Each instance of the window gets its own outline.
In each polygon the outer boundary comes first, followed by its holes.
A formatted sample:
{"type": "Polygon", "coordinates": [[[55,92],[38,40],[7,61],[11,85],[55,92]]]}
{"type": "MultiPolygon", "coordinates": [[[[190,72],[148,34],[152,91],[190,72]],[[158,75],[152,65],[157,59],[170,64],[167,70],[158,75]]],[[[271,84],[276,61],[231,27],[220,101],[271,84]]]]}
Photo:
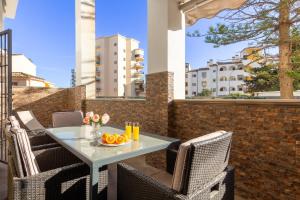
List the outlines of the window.
{"type": "Polygon", "coordinates": [[[123,76],[124,80],[126,77],[124,74],[123,76]]]}
{"type": "Polygon", "coordinates": [[[117,43],[114,43],[114,46],[117,46],[117,43]]]}
{"type": "Polygon", "coordinates": [[[196,96],[198,94],[195,92],[196,91],[192,92],[192,95],[196,96]]]}
{"type": "Polygon", "coordinates": [[[236,79],[236,77],[234,76],[230,76],[229,80],[231,81],[235,81],[236,79]]]}
{"type": "Polygon", "coordinates": [[[223,76],[220,78],[220,81],[227,81],[227,77],[223,76]]]}
{"type": "Polygon", "coordinates": [[[14,86],[18,86],[18,82],[12,82],[13,87],[14,86]]]}
{"type": "Polygon", "coordinates": [[[115,75],[117,72],[117,70],[114,70],[115,75]]]}
{"type": "Polygon", "coordinates": [[[213,82],[216,82],[216,79],[213,79],[213,82]]]}
{"type": "Polygon", "coordinates": [[[232,71],[236,70],[236,67],[235,66],[231,66],[230,69],[232,71]]]}
{"type": "Polygon", "coordinates": [[[96,64],[99,65],[101,64],[101,60],[99,55],[97,56],[96,57],[96,64]]]}
{"type": "Polygon", "coordinates": [[[192,83],[192,86],[197,86],[197,84],[196,83],[192,83]]]}
{"type": "Polygon", "coordinates": [[[126,51],[127,50],[123,49],[123,52],[126,53],[126,51]]]}
{"type": "Polygon", "coordinates": [[[185,78],[188,78],[188,74],[185,74],[185,78]]]}
{"type": "Polygon", "coordinates": [[[126,70],[126,67],[124,65],[123,69],[126,70]]]}
{"type": "Polygon", "coordinates": [[[117,52],[114,52],[114,55],[117,55],[117,52]]]}
{"type": "Polygon", "coordinates": [[[222,92],[227,91],[227,88],[225,87],[221,87],[220,90],[222,92]]]}
{"type": "Polygon", "coordinates": [[[202,81],[202,87],[206,88],[207,86],[207,82],[206,81],[202,81]]]}
{"type": "Polygon", "coordinates": [[[222,67],[221,67],[219,71],[226,71],[228,69],[224,66],[222,67]]]}
{"type": "Polygon", "coordinates": [[[238,70],[244,70],[244,68],[243,64],[239,64],[238,66],[238,70]]]}
{"type": "Polygon", "coordinates": [[[214,74],[216,71],[217,70],[213,70],[214,74]]]}
{"type": "Polygon", "coordinates": [[[243,87],[244,86],[240,85],[238,87],[237,85],[238,91],[243,91],[243,87]]]}
{"type": "Polygon", "coordinates": [[[117,64],[119,62],[115,61],[114,60],[114,64],[117,64]]]}
{"type": "Polygon", "coordinates": [[[192,76],[193,78],[197,77],[197,74],[193,74],[192,76]]]}
{"type": "Polygon", "coordinates": [[[123,61],[126,61],[126,58],[123,58],[123,61]]]}
{"type": "Polygon", "coordinates": [[[185,94],[186,95],[188,95],[188,91],[186,89],[185,94]]]}
{"type": "Polygon", "coordinates": [[[185,82],[185,86],[187,87],[188,86],[188,82],[185,82]]]}
{"type": "Polygon", "coordinates": [[[212,92],[216,92],[216,88],[212,88],[212,92]]]}
{"type": "Polygon", "coordinates": [[[117,79],[114,79],[115,84],[117,81],[117,79]]]}
{"type": "Polygon", "coordinates": [[[236,90],[235,87],[230,87],[230,91],[235,91],[236,90]]]}
{"type": "Polygon", "coordinates": [[[206,72],[202,72],[202,78],[207,78],[207,73],[206,72]]]}
{"type": "Polygon", "coordinates": [[[243,81],[244,80],[244,76],[242,75],[238,75],[237,78],[239,81],[243,81]]]}

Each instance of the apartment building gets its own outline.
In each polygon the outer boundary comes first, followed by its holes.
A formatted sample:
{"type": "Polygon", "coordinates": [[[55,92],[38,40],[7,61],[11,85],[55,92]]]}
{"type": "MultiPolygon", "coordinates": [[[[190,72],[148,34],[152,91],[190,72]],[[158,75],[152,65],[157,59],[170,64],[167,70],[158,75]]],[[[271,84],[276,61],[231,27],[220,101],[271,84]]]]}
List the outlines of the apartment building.
{"type": "Polygon", "coordinates": [[[224,96],[229,95],[233,93],[237,93],[244,94],[246,89],[245,87],[244,80],[249,74],[245,70],[245,66],[242,59],[238,56],[234,56],[233,58],[225,61],[221,61],[215,62],[211,60],[207,62],[207,66],[196,69],[191,69],[191,66],[188,64],[186,64],[186,90],[185,92],[187,97],[197,96],[199,94],[204,90],[208,90],[212,92],[212,96],[224,96]]]}
{"type": "Polygon", "coordinates": [[[143,67],[142,63],[144,56],[143,50],[139,48],[139,41],[131,38],[127,38],[121,35],[117,34],[112,36],[106,37],[100,37],[96,39],[96,97],[107,96],[140,96],[144,91],[143,87],[144,83],[144,75],[142,71],[143,67]]]}

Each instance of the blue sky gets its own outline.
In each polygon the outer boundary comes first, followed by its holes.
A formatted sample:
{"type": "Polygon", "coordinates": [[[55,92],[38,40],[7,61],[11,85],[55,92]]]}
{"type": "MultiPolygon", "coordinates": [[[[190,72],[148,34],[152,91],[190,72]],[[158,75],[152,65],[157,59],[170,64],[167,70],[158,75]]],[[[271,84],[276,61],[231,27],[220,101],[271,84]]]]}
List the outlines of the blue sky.
{"type": "MultiPolygon", "coordinates": [[[[11,28],[13,31],[13,49],[14,53],[22,53],[31,59],[37,66],[37,74],[42,77],[52,82],[57,86],[62,87],[68,87],[70,84],[71,70],[75,65],[75,7],[74,0],[20,0],[19,3],[16,17],[14,20],[6,19],[5,24],[6,28],[11,28]]],[[[132,0],[128,1],[120,0],[96,0],[96,32],[97,36],[105,36],[118,33],[141,41],[141,47],[147,50],[147,0],[132,0]]],[[[206,63],[209,59],[221,60],[230,58],[239,52],[247,44],[236,44],[219,48],[213,48],[213,45],[205,43],[203,38],[190,38],[186,37],[186,61],[191,63],[193,67],[204,67],[206,63]]],[[[209,26],[218,23],[218,19],[205,19],[200,21],[192,27],[187,28],[188,31],[198,30],[203,33],[207,31],[209,26]]],[[[145,64],[148,62],[146,57],[145,64]]]]}

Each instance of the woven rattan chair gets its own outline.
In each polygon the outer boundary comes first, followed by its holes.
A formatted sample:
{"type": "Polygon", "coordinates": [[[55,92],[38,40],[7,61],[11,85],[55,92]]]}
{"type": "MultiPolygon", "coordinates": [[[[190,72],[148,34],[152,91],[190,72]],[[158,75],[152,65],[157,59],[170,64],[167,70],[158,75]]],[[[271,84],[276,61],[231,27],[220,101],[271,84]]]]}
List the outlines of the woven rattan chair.
{"type": "Polygon", "coordinates": [[[59,146],[60,145],[56,142],[50,137],[46,134],[48,133],[44,126],[41,125],[32,112],[33,111],[17,111],[16,113],[15,111],[16,117],[20,125],[19,126],[27,131],[28,135],[29,136],[31,145],[34,150],[42,149],[46,148],[50,148],[59,146]]]}
{"type": "MultiPolygon", "coordinates": [[[[179,150],[177,154],[175,167],[173,175],[163,171],[149,177],[135,168],[124,163],[118,164],[118,194],[118,200],[212,200],[234,200],[234,169],[228,165],[232,133],[220,131],[205,136],[194,139],[180,145],[179,150]]],[[[169,162],[168,171],[173,171],[169,162]]],[[[172,153],[167,156],[170,163],[172,153]]],[[[172,150],[173,153],[177,151],[172,150]]]]}
{"type": "MultiPolygon", "coordinates": [[[[29,172],[24,168],[25,162],[20,155],[22,153],[18,145],[13,133],[7,135],[9,143],[9,161],[8,168],[9,166],[8,180],[8,199],[26,200],[29,199],[42,199],[50,200],[63,199],[88,199],[89,193],[89,167],[68,151],[62,147],[55,147],[31,152],[34,156],[36,165],[39,171],[33,175],[25,174],[29,172]]],[[[108,177],[106,168],[99,169],[98,199],[106,199],[107,195],[107,187],[108,177]]]]}
{"type": "Polygon", "coordinates": [[[56,112],[52,114],[52,118],[53,126],[54,128],[59,127],[67,127],[76,126],[80,126],[82,125],[83,117],[83,113],[80,111],[77,111],[73,112],[56,112]]]}

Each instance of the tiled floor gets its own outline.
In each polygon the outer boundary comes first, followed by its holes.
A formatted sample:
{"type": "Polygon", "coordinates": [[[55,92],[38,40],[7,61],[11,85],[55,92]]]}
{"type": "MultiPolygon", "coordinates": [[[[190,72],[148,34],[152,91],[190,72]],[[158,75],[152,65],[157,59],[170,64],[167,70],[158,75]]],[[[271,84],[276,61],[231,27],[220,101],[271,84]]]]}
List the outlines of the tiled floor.
{"type": "Polygon", "coordinates": [[[4,164],[0,162],[0,200],[8,199],[7,198],[7,166],[4,164]]]}

